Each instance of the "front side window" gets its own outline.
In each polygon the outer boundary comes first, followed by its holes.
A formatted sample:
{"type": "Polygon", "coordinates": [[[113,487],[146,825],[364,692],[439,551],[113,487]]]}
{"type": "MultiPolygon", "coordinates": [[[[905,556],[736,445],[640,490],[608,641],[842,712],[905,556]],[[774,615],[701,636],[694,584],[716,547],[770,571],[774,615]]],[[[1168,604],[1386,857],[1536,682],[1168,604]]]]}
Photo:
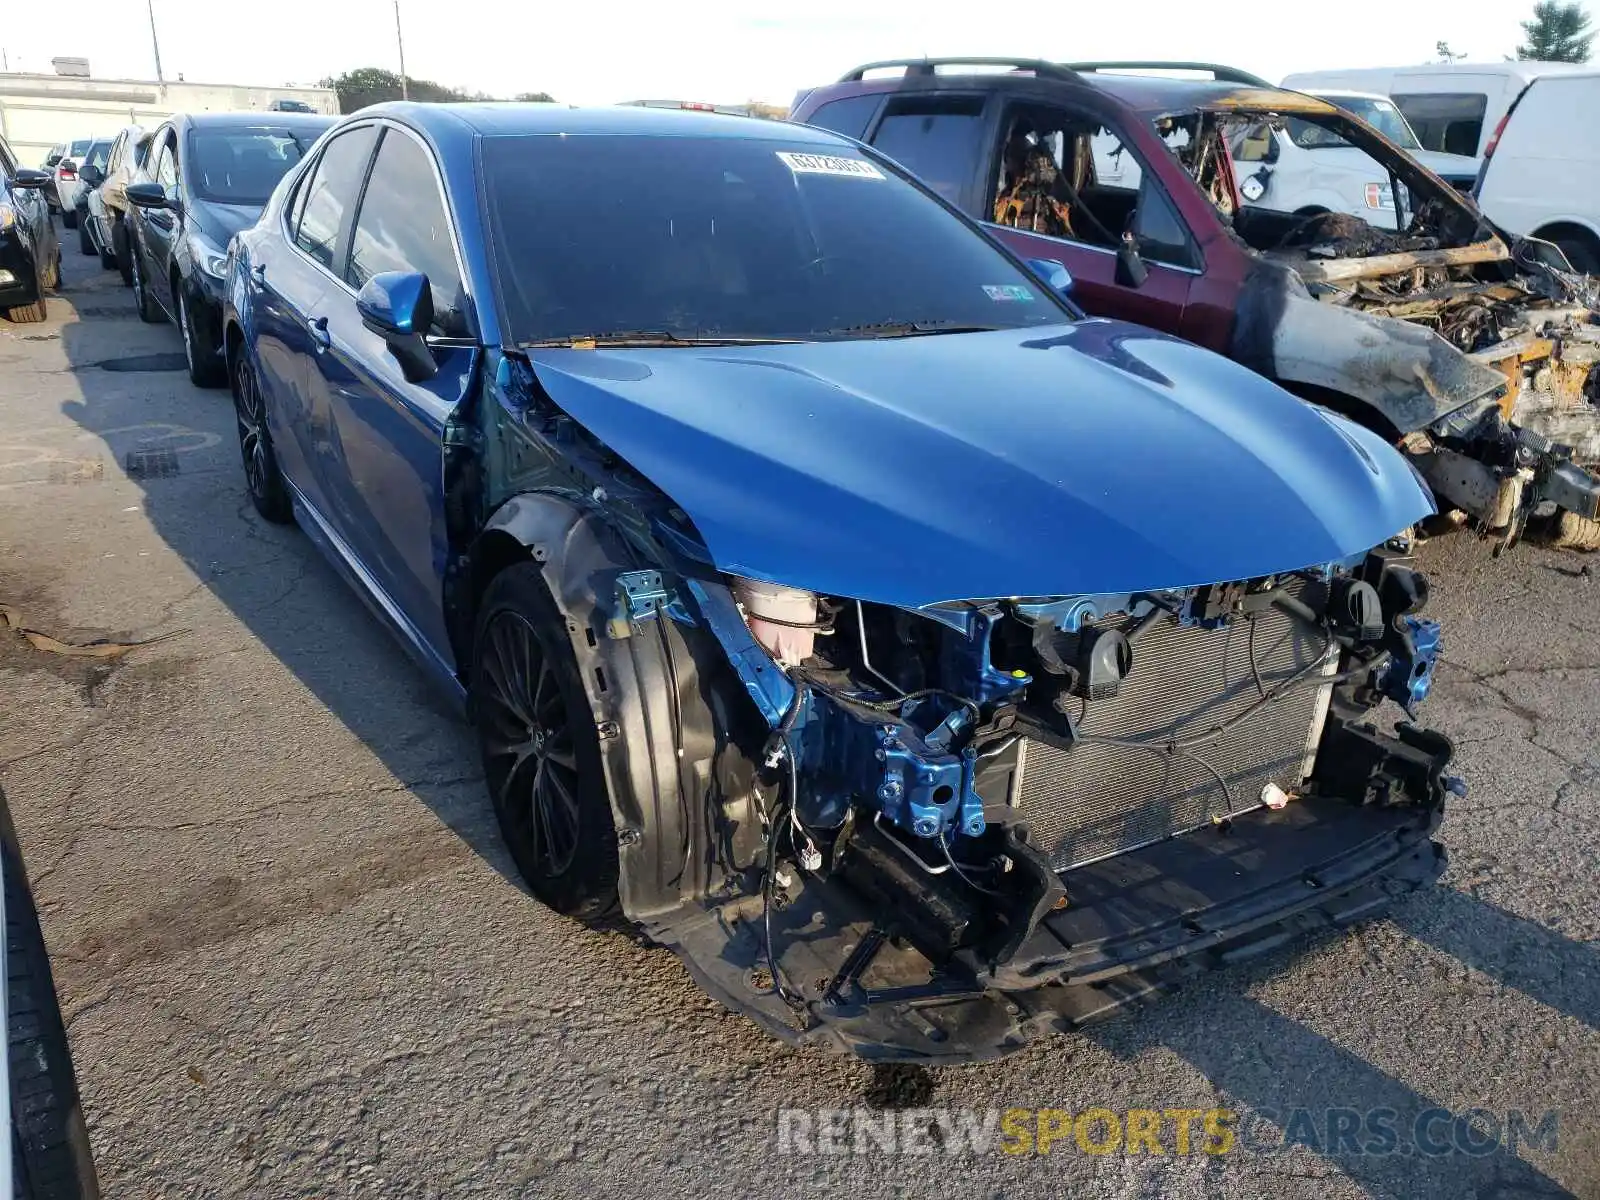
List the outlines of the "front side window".
{"type": "Polygon", "coordinates": [[[357,290],[376,273],[396,271],[425,274],[429,280],[434,312],[433,333],[445,336],[468,336],[467,320],[451,230],[430,155],[414,138],[392,128],[385,131],[354,228],[345,278],[357,290]]]}
{"type": "Polygon", "coordinates": [[[787,141],[776,126],[774,140],[607,136],[487,137],[481,157],[494,271],[511,341],[519,343],[640,331],[663,331],[682,336],[827,340],[963,328],[1017,328],[1068,322],[1072,316],[1047,290],[992,243],[893,169],[849,146],[787,141]]]}
{"type": "Polygon", "coordinates": [[[1007,114],[993,217],[995,223],[1107,249],[1116,249],[1125,230],[1139,238],[1141,256],[1151,262],[1188,267],[1199,265],[1186,228],[1157,179],[1116,129],[1089,115],[1056,108],[1028,107],[1007,114]]]}
{"type": "Polygon", "coordinates": [[[269,127],[230,128],[201,128],[189,135],[186,175],[193,194],[203,200],[254,207],[263,207],[279,181],[307,152],[316,139],[316,134],[269,127]]]}
{"type": "Polygon", "coordinates": [[[0,137],[0,169],[8,179],[14,177],[18,168],[18,164],[9,145],[4,139],[0,137]]]}
{"type": "Polygon", "coordinates": [[[353,211],[377,135],[377,127],[368,125],[356,128],[331,140],[322,153],[311,175],[300,187],[304,197],[295,236],[296,245],[317,262],[337,273],[343,264],[335,265],[345,241],[353,211]]]}
{"type": "Polygon", "coordinates": [[[946,96],[942,97],[904,97],[892,99],[873,137],[874,147],[899,163],[934,191],[953,203],[960,203],[963,190],[972,177],[972,165],[980,155],[983,102],[981,97],[946,96]]]}
{"type": "Polygon", "coordinates": [[[98,167],[103,171],[106,167],[111,144],[103,140],[92,143],[85,156],[84,165],[92,165],[98,167]]]}
{"type": "Polygon", "coordinates": [[[175,188],[177,183],[177,171],[173,136],[169,133],[159,138],[151,172],[153,179],[166,191],[175,188]]]}

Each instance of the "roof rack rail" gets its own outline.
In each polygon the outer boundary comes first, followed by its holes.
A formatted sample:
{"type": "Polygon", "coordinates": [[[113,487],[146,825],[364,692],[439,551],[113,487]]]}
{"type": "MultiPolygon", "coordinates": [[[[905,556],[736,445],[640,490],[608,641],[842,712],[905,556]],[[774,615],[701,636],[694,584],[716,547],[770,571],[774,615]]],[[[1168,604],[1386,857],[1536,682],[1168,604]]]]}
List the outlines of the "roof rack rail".
{"type": "Polygon", "coordinates": [[[1039,77],[1062,80],[1075,79],[1077,74],[1069,66],[1038,59],[978,56],[974,57],[947,57],[886,60],[868,63],[856,68],[842,76],[839,82],[858,82],[870,71],[898,67],[903,68],[906,77],[935,75],[937,66],[998,66],[1030,71],[1039,77]]]}
{"type": "Polygon", "coordinates": [[[1142,70],[1183,70],[1210,73],[1215,81],[1276,89],[1277,85],[1244,70],[1223,65],[1199,62],[1142,60],[1123,61],[1098,61],[1065,63],[1061,65],[1078,73],[1121,70],[1133,71],[1142,70]]]}

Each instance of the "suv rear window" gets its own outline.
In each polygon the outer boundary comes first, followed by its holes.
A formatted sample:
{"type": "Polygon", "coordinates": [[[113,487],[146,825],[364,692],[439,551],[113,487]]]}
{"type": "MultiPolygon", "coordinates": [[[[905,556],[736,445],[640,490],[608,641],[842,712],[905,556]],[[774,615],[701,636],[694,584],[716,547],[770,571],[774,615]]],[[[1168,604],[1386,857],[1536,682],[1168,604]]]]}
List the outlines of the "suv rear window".
{"type": "Polygon", "coordinates": [[[868,94],[843,98],[823,104],[806,120],[807,124],[833,131],[858,140],[862,139],[867,128],[882,99],[879,94],[868,94]]]}
{"type": "Polygon", "coordinates": [[[972,179],[974,165],[981,157],[983,97],[974,96],[900,97],[892,100],[873,137],[873,145],[920,178],[923,183],[952,203],[960,203],[962,190],[972,179]]]}
{"type": "Polygon", "coordinates": [[[1481,93],[1398,94],[1392,98],[1411,126],[1424,149],[1469,156],[1477,156],[1487,107],[1487,96],[1481,93]]]}

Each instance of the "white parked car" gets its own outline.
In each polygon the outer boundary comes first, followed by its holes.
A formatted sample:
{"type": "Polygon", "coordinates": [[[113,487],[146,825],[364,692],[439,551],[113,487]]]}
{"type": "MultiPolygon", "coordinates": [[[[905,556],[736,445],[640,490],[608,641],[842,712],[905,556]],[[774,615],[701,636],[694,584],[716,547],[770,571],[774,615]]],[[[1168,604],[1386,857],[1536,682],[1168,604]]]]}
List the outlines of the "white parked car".
{"type": "Polygon", "coordinates": [[[93,143],[92,137],[73,140],[65,145],[65,153],[53,164],[54,191],[64,227],[71,229],[76,226],[76,201],[81,182],[78,172],[84,157],[93,143]]]}
{"type": "Polygon", "coordinates": [[[1600,103],[1600,71],[1541,75],[1529,82],[1500,123],[1488,148],[1476,199],[1487,216],[1510,233],[1535,236],[1558,244],[1574,268],[1588,275],[1600,273],[1600,103]]]}
{"type": "MultiPolygon", "coordinates": [[[[1278,129],[1264,122],[1241,132],[1230,145],[1244,203],[1274,211],[1310,215],[1323,212],[1341,212],[1361,217],[1377,227],[1391,228],[1410,219],[1411,205],[1398,215],[1388,171],[1376,161],[1323,126],[1290,115],[1278,129]]],[[[1472,158],[1425,150],[1395,103],[1378,94],[1327,90],[1314,93],[1365,120],[1437,175],[1462,192],[1470,192],[1476,180],[1477,162],[1472,158]]]]}

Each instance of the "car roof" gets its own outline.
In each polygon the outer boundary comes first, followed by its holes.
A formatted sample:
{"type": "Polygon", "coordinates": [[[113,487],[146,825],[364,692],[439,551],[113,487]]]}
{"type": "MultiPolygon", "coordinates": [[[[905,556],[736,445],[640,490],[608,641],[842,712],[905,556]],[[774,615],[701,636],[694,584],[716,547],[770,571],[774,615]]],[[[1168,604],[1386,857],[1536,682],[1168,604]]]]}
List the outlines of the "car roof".
{"type": "Polygon", "coordinates": [[[813,127],[766,119],[689,110],[673,110],[636,106],[572,107],[550,103],[473,103],[427,104],[400,101],[384,103],[360,110],[359,116],[390,116],[417,127],[442,142],[471,136],[546,135],[603,135],[683,137],[742,140],[778,140],[825,145],[849,145],[847,139],[813,127]]]}
{"type": "Polygon", "coordinates": [[[1381,93],[1338,87],[1314,87],[1306,90],[1306,94],[1313,95],[1324,98],[1347,98],[1391,102],[1390,97],[1381,93]]]}
{"type": "Polygon", "coordinates": [[[1039,64],[1037,71],[1025,66],[1003,72],[918,72],[919,62],[912,60],[905,63],[873,64],[868,68],[910,66],[903,75],[881,75],[846,79],[811,91],[805,95],[829,99],[866,92],[913,94],[946,91],[1022,91],[1036,94],[1042,88],[1062,89],[1068,92],[1091,91],[1109,96],[1140,115],[1148,118],[1199,108],[1236,108],[1299,113],[1333,113],[1336,107],[1317,97],[1255,83],[1147,73],[1151,69],[1189,70],[1187,64],[1148,68],[1142,73],[1123,73],[1108,66],[1097,70],[1075,71],[1064,65],[1039,64]]]}
{"type": "Polygon", "coordinates": [[[175,123],[183,122],[197,129],[235,129],[256,127],[290,129],[324,130],[339,118],[327,115],[259,110],[210,112],[176,114],[169,119],[175,123]]]}

